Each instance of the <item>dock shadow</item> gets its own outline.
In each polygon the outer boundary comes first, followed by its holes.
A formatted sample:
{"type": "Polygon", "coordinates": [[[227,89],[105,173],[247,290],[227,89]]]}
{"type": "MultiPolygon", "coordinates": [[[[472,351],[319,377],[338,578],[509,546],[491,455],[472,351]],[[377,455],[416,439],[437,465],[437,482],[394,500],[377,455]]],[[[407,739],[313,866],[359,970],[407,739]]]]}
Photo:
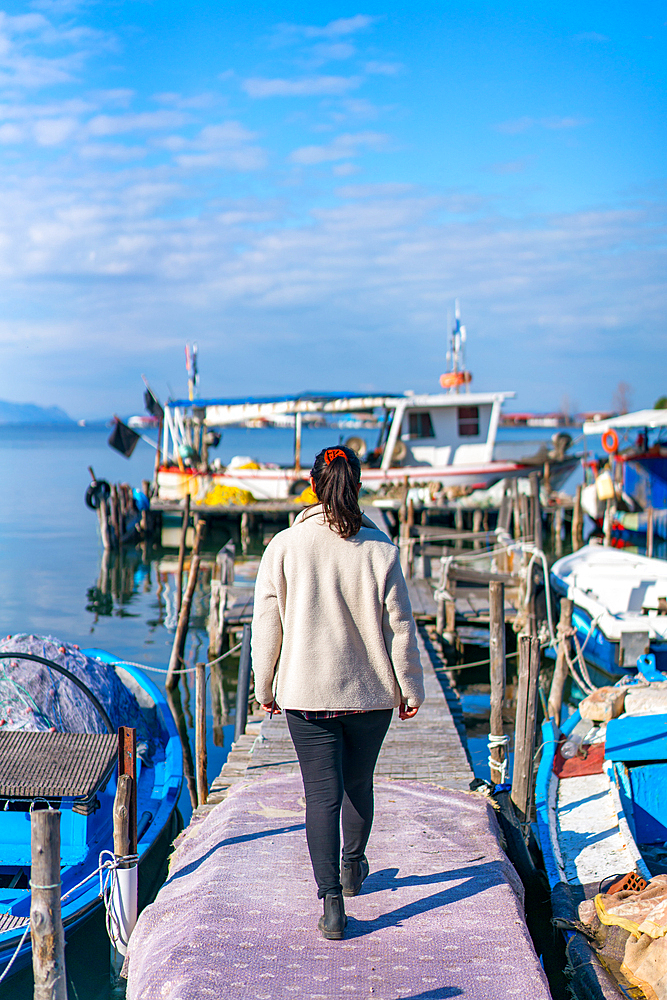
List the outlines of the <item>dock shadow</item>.
{"type": "Polygon", "coordinates": [[[404,1000],[446,1000],[446,998],[452,998],[464,995],[464,990],[455,986],[443,986],[427,990],[418,994],[412,994],[404,1000]]]}
{"type": "Polygon", "coordinates": [[[411,875],[404,878],[397,878],[398,869],[387,869],[374,873],[375,882],[381,877],[383,884],[376,887],[371,881],[373,876],[369,876],[368,881],[370,891],[393,890],[400,888],[434,885],[461,879],[466,880],[459,884],[443,889],[423,898],[419,898],[370,920],[362,920],[348,914],[348,925],[346,937],[355,938],[365,936],[381,928],[399,925],[410,917],[443,907],[450,903],[457,902],[475,896],[484,890],[496,885],[506,884],[500,864],[495,861],[472,867],[464,867],[423,876],[411,875]]]}
{"type": "Polygon", "coordinates": [[[191,875],[205,862],[209,859],[222,847],[245,843],[266,837],[289,833],[305,829],[305,823],[282,827],[258,830],[254,832],[224,839],[215,844],[205,853],[169,876],[163,885],[167,886],[181,878],[191,875]]]}

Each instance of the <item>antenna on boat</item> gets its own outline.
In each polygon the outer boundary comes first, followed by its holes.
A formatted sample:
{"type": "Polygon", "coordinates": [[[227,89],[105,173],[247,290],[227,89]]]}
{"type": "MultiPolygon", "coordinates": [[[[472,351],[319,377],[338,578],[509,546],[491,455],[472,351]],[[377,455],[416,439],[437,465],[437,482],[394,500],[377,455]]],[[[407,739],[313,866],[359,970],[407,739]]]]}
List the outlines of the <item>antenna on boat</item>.
{"type": "Polygon", "coordinates": [[[191,345],[186,344],[185,348],[186,360],[186,367],[188,378],[188,386],[189,400],[193,402],[199,383],[197,357],[198,350],[196,342],[191,345]]]}
{"type": "MultiPolygon", "coordinates": [[[[472,376],[470,372],[466,370],[465,361],[465,346],[467,338],[466,329],[460,321],[460,313],[459,300],[455,299],[455,318],[450,335],[450,346],[446,356],[451,369],[440,377],[440,383],[443,388],[458,393],[460,386],[465,385],[468,392],[472,376]]],[[[450,326],[449,312],[447,326],[450,326]]]]}

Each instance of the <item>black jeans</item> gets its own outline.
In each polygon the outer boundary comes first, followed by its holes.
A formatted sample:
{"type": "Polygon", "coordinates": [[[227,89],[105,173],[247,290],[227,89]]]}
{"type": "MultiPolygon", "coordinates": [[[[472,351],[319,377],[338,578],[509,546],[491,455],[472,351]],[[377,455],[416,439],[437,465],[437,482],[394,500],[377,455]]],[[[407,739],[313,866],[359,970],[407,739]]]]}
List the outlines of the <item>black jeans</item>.
{"type": "Polygon", "coordinates": [[[306,837],[320,899],[327,893],[341,892],[340,873],[340,827],[342,818],[343,840],[343,857],[345,861],[359,861],[364,855],[373,822],[373,773],[383,740],[391,721],[391,709],[366,712],[313,721],[305,719],[302,712],[287,710],[286,717],[301,769],[306,797],[306,837]]]}

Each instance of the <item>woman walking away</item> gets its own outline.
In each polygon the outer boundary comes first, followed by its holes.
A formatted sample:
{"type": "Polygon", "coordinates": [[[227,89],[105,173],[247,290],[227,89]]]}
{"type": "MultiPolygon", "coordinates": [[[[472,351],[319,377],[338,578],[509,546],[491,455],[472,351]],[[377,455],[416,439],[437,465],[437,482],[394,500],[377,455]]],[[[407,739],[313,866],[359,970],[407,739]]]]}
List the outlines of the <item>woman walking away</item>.
{"type": "Polygon", "coordinates": [[[319,896],[325,904],[318,926],[324,938],[341,939],[347,922],[342,896],[356,896],[370,870],[365,854],[373,819],[373,772],[394,708],[402,719],[413,718],[425,696],[414,621],[396,546],[359,509],[361,469],[357,454],[343,446],[320,451],[311,472],[311,485],[319,501],[301,513],[290,528],[275,536],[265,550],[257,577],[252,633],[252,651],[256,696],[266,711],[284,711],[300,764],[306,799],[306,836],[319,896]],[[340,860],[340,822],[343,831],[342,870],[340,860]]]}

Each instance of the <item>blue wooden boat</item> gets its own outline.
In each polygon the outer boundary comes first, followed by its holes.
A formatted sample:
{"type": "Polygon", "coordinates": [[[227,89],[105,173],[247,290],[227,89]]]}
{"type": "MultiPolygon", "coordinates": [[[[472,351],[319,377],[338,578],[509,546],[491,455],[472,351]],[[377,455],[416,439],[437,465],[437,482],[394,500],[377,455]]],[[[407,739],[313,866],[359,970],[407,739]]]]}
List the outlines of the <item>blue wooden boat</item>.
{"type": "Polygon", "coordinates": [[[7,641],[0,642],[0,837],[0,976],[14,957],[10,975],[30,961],[29,915],[30,911],[30,809],[52,807],[61,809],[62,915],[66,936],[102,904],[99,877],[96,873],[102,851],[113,851],[113,804],[117,785],[118,725],[125,724],[137,727],[137,833],[140,880],[141,866],[154,845],[164,839],[171,830],[183,777],[182,753],[177,731],[163,693],[137,666],[97,649],[84,650],[31,637],[15,637],[19,650],[6,652],[7,641]],[[56,669],[69,661],[75,681],[62,677],[56,669]],[[76,718],[87,720],[87,732],[72,731],[76,718]],[[32,685],[25,679],[31,666],[42,672],[32,685]],[[48,655],[26,659],[37,646],[48,655]],[[9,704],[7,689],[17,691],[16,703],[9,704]],[[87,695],[82,692],[88,678],[92,682],[87,695]],[[50,721],[59,721],[59,726],[45,726],[50,721]]]}
{"type": "Polygon", "coordinates": [[[581,718],[579,710],[574,712],[559,731],[553,720],[545,721],[542,732],[542,756],[537,775],[535,796],[537,822],[545,870],[549,881],[554,917],[571,928],[566,932],[568,955],[572,966],[585,972],[583,985],[574,993],[581,998],[637,995],[616,967],[600,965],[575,925],[579,903],[596,895],[604,879],[633,872],[647,880],[667,870],[667,675],[655,668],[655,658],[650,655],[641,657],[636,665],[643,675],[617,686],[625,690],[623,713],[618,717],[598,724],[581,718]],[[567,740],[585,749],[585,761],[580,749],[572,761],[579,761],[578,773],[567,775],[560,749],[567,740]],[[593,773],[584,773],[587,760],[593,773]]]}
{"type": "Polygon", "coordinates": [[[590,543],[581,549],[558,560],[551,568],[550,580],[554,594],[574,600],[573,625],[593,682],[599,685],[613,683],[625,674],[635,671],[637,656],[650,651],[656,658],[658,669],[667,670],[667,562],[596,544],[590,543]]]}
{"type": "Polygon", "coordinates": [[[605,420],[584,422],[583,431],[585,436],[602,437],[602,445],[618,466],[620,482],[623,493],[634,503],[636,510],[617,513],[614,534],[631,532],[646,535],[649,523],[648,512],[650,508],[653,535],[667,540],[667,410],[663,409],[632,412],[605,420]]]}

